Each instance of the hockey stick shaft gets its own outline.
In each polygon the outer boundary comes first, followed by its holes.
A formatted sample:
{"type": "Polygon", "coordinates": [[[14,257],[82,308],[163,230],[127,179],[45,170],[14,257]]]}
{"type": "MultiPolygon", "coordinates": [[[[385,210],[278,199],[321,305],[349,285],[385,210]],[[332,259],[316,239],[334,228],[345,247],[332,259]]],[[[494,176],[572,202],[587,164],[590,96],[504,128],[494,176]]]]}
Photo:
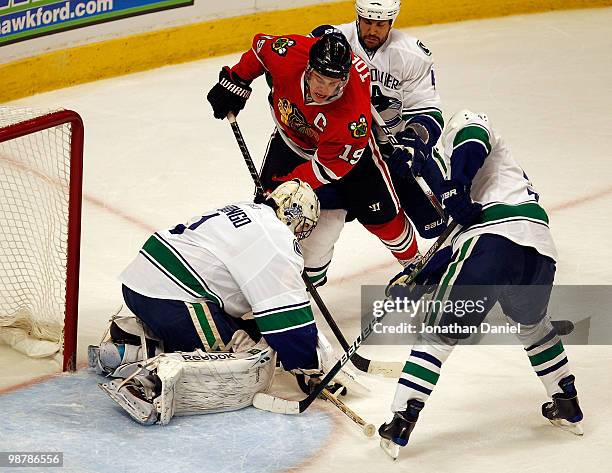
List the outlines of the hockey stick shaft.
{"type": "Polygon", "coordinates": [[[371,423],[367,423],[363,418],[345,404],[344,402],[334,395],[327,389],[323,389],[321,393],[321,397],[329,401],[351,420],[360,427],[366,437],[372,437],[376,432],[375,426],[371,423]]]}
{"type": "Polygon", "coordinates": [[[245,162],[250,173],[256,188],[256,195],[263,197],[264,193],[263,187],[258,173],[239,127],[234,114],[230,112],[227,117],[232,129],[234,135],[244,159],[245,162]]]}
{"type": "MultiPolygon", "coordinates": [[[[336,375],[340,370],[349,360],[359,347],[373,331],[374,325],[380,322],[385,317],[386,313],[379,317],[373,317],[357,338],[342,355],[332,368],[328,371],[319,384],[316,385],[311,393],[303,399],[299,401],[292,401],[277,397],[267,393],[257,393],[252,403],[256,408],[272,412],[288,414],[295,414],[304,412],[331,382],[336,375]]],[[[422,265],[416,269],[411,273],[410,278],[414,279],[422,267],[430,260],[437,250],[441,247],[457,226],[457,222],[452,221],[422,258],[422,265]]],[[[371,362],[367,360],[367,370],[371,362]]],[[[400,368],[395,377],[399,376],[400,368]]]]}
{"type": "MultiPolygon", "coordinates": [[[[349,343],[344,336],[327,307],[322,299],[313,283],[311,282],[306,273],[302,275],[308,291],[314,299],[316,304],[336,337],[342,349],[346,351],[349,347],[349,343]]],[[[357,353],[353,353],[350,360],[357,369],[364,372],[368,372],[368,367],[372,360],[363,357],[357,353]]]]}
{"type": "MultiPolygon", "coordinates": [[[[458,226],[457,222],[451,221],[443,232],[427,251],[412,273],[408,276],[407,284],[411,284],[423,268],[431,259],[435,253],[436,253],[458,226]]],[[[371,360],[366,360],[362,370],[370,374],[381,375],[385,377],[396,378],[401,374],[404,364],[399,362],[383,362],[371,360]]],[[[380,317],[379,322],[383,319],[380,317]]]]}
{"type": "MultiPolygon", "coordinates": [[[[447,218],[441,205],[437,198],[423,178],[420,176],[414,176],[417,183],[434,208],[442,219],[446,220],[447,218]]],[[[375,121],[385,134],[390,143],[395,147],[400,147],[395,137],[391,132],[385,122],[373,105],[372,108],[372,115],[375,121]]]]}
{"type": "MultiPolygon", "coordinates": [[[[232,129],[234,135],[256,188],[256,195],[264,196],[264,191],[259,174],[255,166],[234,114],[230,112],[227,117],[232,129]]],[[[308,291],[311,295],[322,314],[335,336],[338,340],[343,350],[347,350],[349,346],[348,342],[341,331],[330,312],[327,308],[315,287],[306,274],[303,272],[302,277],[308,291]]],[[[361,364],[368,361],[355,353],[354,359],[354,363],[361,364]]]]}
{"type": "Polygon", "coordinates": [[[455,221],[449,221],[447,227],[434,243],[428,250],[423,257],[418,263],[415,268],[409,276],[405,284],[411,284],[425,266],[445,242],[449,236],[453,233],[458,226],[458,223],[455,221]]]}

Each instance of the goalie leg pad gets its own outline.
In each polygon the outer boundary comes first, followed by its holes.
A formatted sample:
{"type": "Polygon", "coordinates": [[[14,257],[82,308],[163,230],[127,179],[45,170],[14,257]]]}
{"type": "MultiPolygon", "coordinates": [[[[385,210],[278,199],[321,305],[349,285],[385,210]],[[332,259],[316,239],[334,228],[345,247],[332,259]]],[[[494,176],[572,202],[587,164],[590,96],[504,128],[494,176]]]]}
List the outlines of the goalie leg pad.
{"type": "Polygon", "coordinates": [[[162,355],[157,370],[161,383],[161,395],[155,402],[160,414],[159,424],[167,424],[173,415],[189,415],[230,411],[240,409],[251,405],[255,394],[267,390],[271,384],[275,369],[275,352],[262,340],[247,351],[233,353],[223,352],[207,353],[200,351],[189,353],[175,353],[162,355]]]}
{"type": "Polygon", "coordinates": [[[272,381],[275,369],[275,353],[263,339],[254,346],[246,340],[236,337],[234,347],[244,351],[207,353],[201,350],[191,352],[165,353],[149,360],[139,372],[124,380],[115,380],[98,386],[136,421],[144,425],[150,425],[156,422],[163,425],[168,424],[174,415],[186,415],[232,411],[251,405],[255,394],[268,389],[272,381]]]}

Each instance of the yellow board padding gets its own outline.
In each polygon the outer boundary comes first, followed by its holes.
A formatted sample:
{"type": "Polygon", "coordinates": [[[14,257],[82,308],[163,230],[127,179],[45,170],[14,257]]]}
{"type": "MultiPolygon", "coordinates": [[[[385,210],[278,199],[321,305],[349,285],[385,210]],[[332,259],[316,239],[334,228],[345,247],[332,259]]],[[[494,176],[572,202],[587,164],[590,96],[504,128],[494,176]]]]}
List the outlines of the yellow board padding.
{"type": "MultiPolygon", "coordinates": [[[[243,51],[249,48],[254,34],[261,32],[274,34],[289,33],[306,33],[322,23],[337,24],[351,21],[355,18],[354,1],[313,5],[289,10],[271,11],[204,22],[133,35],[52,52],[0,65],[0,76],[2,83],[0,90],[0,103],[42,92],[158,67],[243,51]]],[[[612,6],[612,0],[403,0],[401,12],[396,22],[396,27],[404,27],[554,10],[612,6]]]]}

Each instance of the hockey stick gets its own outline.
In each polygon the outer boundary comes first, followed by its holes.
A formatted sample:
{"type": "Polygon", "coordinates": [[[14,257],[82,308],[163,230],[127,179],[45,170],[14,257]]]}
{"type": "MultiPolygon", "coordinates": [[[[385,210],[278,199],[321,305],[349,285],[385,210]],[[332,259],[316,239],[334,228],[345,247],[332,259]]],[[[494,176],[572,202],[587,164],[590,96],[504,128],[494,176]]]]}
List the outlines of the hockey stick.
{"type": "MultiPolygon", "coordinates": [[[[242,153],[245,162],[250,173],[256,188],[256,196],[264,197],[264,192],[260,177],[248,149],[234,114],[230,112],[227,116],[235,138],[242,153]]],[[[303,272],[302,277],[306,287],[341,346],[344,351],[349,350],[349,344],[327,308],[315,287],[306,274],[303,272]]],[[[365,371],[359,367],[369,365],[370,360],[363,358],[359,354],[354,353],[351,360],[357,369],[365,371]]]]}
{"type": "MultiPolygon", "coordinates": [[[[438,200],[425,181],[421,176],[414,176],[416,181],[421,188],[432,205],[436,210],[441,218],[446,219],[444,212],[438,200]]],[[[401,147],[384,120],[373,105],[372,108],[372,116],[376,123],[382,130],[391,144],[395,147],[401,147]]],[[[552,320],[551,322],[557,332],[557,335],[564,336],[571,334],[574,329],[574,324],[569,320],[552,320]]],[[[409,284],[423,267],[421,265],[416,272],[413,277],[409,278],[408,283],[409,284]]],[[[372,369],[375,369],[371,362],[370,367],[371,368],[364,370],[372,374],[372,369]]]]}
{"type": "Polygon", "coordinates": [[[256,197],[264,198],[264,192],[260,177],[245,142],[235,116],[232,112],[228,112],[227,118],[231,126],[234,135],[244,159],[245,162],[250,173],[256,188],[256,197]]]}
{"type": "MultiPolygon", "coordinates": [[[[386,313],[379,317],[374,317],[364,329],[353,343],[343,354],[333,367],[329,370],[320,383],[316,385],[311,393],[303,399],[299,401],[288,400],[268,393],[257,393],[254,397],[253,402],[253,406],[259,409],[275,413],[290,414],[298,414],[304,412],[331,382],[336,375],[340,370],[349,360],[363,342],[373,331],[374,325],[378,323],[385,317],[386,313]]],[[[428,262],[457,226],[457,222],[451,222],[440,237],[436,241],[421,260],[422,263],[410,274],[409,281],[411,282],[422,268],[428,262]]],[[[393,369],[394,377],[398,377],[403,367],[402,363],[395,362],[393,363],[385,363],[386,366],[393,365],[393,369]]],[[[368,360],[367,366],[369,371],[370,360],[368,360]]]]}
{"type": "Polygon", "coordinates": [[[331,382],[336,375],[340,370],[349,360],[362,343],[373,331],[374,324],[378,323],[379,318],[374,318],[363,330],[347,351],[343,352],[341,357],[322,379],[320,383],[316,385],[311,393],[303,399],[299,401],[293,401],[262,392],[255,394],[253,401],[253,406],[261,410],[265,410],[271,412],[285,414],[298,414],[305,411],[331,382]]]}
{"type": "MultiPolygon", "coordinates": [[[[458,225],[456,221],[451,221],[443,232],[427,251],[423,257],[417,264],[414,270],[411,272],[406,281],[406,285],[411,284],[425,266],[444,243],[450,235],[454,232],[458,225]]],[[[372,360],[367,360],[362,366],[362,370],[368,373],[391,378],[398,378],[402,372],[405,363],[397,362],[383,362],[372,360]]]]}
{"type": "MultiPolygon", "coordinates": [[[[423,178],[420,176],[414,176],[415,180],[439,215],[445,222],[447,218],[442,207],[437,198],[423,178]]],[[[395,147],[405,149],[404,147],[400,146],[396,138],[391,132],[383,119],[373,105],[371,106],[372,116],[376,123],[382,130],[391,144],[395,147]]]]}
{"type": "Polygon", "coordinates": [[[366,437],[371,437],[375,435],[376,429],[374,425],[370,423],[368,423],[350,408],[341,400],[332,393],[327,388],[322,390],[321,397],[329,401],[350,419],[359,426],[366,437]]]}

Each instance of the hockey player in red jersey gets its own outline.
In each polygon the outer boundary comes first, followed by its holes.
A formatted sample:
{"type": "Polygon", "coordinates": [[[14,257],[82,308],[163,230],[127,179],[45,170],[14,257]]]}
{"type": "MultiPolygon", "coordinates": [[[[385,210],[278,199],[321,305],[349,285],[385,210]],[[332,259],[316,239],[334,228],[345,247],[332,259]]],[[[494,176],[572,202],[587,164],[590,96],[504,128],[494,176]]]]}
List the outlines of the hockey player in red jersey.
{"type": "Polygon", "coordinates": [[[371,130],[370,83],[368,67],[360,57],[353,55],[350,46],[343,35],[333,32],[317,38],[296,35],[274,36],[259,34],[254,37],[251,49],[243,54],[237,65],[223,68],[219,76],[219,82],[207,94],[216,118],[223,119],[230,112],[237,113],[243,109],[251,91],[250,82],[264,73],[272,87],[269,98],[273,118],[276,126],[267,149],[261,175],[264,188],[271,189],[280,181],[298,178],[307,182],[315,189],[321,201],[322,211],[319,226],[303,244],[307,272],[315,284],[323,283],[336,241],[347,213],[358,220],[372,233],[378,236],[400,262],[410,262],[418,253],[414,232],[400,205],[392,185],[388,170],[375,143],[371,130]]]}

